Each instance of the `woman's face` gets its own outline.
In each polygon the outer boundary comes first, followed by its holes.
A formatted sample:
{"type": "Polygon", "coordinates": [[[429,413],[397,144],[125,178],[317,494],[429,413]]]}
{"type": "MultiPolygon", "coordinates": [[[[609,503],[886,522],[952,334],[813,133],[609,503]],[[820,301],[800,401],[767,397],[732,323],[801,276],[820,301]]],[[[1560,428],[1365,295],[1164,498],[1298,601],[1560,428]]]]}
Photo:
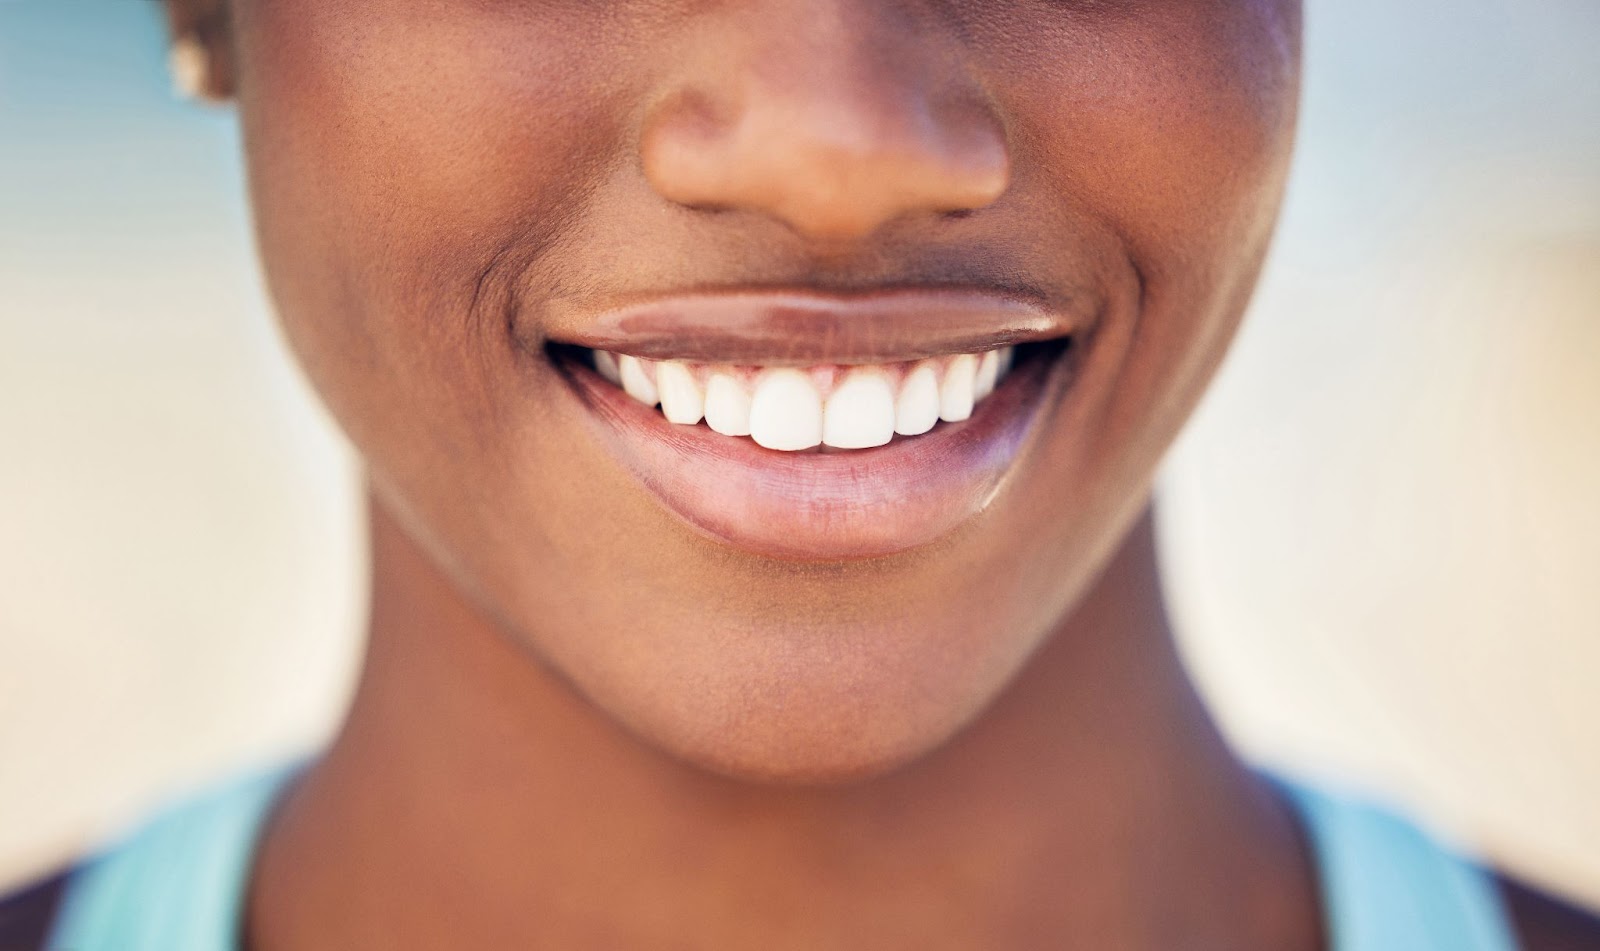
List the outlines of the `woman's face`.
{"type": "Polygon", "coordinates": [[[736,777],[824,782],[879,773],[934,747],[991,702],[1086,589],[1144,504],[1154,467],[1220,360],[1251,290],[1279,202],[1296,108],[1299,0],[233,0],[233,58],[262,255],[288,337],[317,387],[366,459],[375,498],[481,613],[629,730],[680,758],[736,777]],[[671,422],[589,368],[593,349],[684,364],[642,364],[682,421],[671,422]],[[1011,345],[1017,365],[965,420],[962,354],[1011,345]],[[870,443],[923,427],[932,406],[950,420],[875,448],[790,451],[765,446],[870,443]],[[714,374],[724,377],[710,411],[725,435],[687,420],[714,374]]]}

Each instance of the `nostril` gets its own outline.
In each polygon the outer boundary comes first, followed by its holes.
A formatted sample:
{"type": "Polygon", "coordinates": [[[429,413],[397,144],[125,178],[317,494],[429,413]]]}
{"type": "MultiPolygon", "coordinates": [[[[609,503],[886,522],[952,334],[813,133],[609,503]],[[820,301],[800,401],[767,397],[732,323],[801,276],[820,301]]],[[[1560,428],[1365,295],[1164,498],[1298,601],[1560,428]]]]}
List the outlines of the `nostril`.
{"type": "Polygon", "coordinates": [[[644,176],[654,191],[671,202],[693,208],[716,207],[724,203],[728,195],[718,195],[720,178],[725,193],[730,159],[725,153],[738,118],[706,96],[692,91],[681,91],[659,104],[646,119],[641,133],[639,155],[644,176]]]}
{"type": "Polygon", "coordinates": [[[805,236],[833,239],[863,238],[893,220],[921,214],[941,219],[968,215],[995,202],[1010,186],[1010,154],[998,117],[967,91],[950,90],[948,76],[928,80],[871,69],[844,76],[774,76],[771,69],[719,80],[705,77],[662,99],[646,117],[638,144],[642,171],[651,188],[673,204],[700,210],[740,210],[773,218],[805,236]]]}

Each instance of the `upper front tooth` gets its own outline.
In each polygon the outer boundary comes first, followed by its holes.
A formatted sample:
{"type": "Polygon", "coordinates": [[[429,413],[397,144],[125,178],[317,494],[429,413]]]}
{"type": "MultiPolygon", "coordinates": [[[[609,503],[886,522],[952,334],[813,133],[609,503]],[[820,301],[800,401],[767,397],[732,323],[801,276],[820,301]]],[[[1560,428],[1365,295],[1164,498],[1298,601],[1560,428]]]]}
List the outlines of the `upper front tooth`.
{"type": "Polygon", "coordinates": [[[675,424],[692,425],[704,419],[710,428],[725,435],[751,435],[757,443],[772,449],[801,450],[823,443],[835,448],[866,448],[886,444],[896,434],[911,436],[928,432],[940,418],[955,423],[971,417],[975,403],[989,395],[1006,375],[1014,358],[1013,346],[990,351],[916,362],[906,371],[897,393],[889,369],[881,366],[843,368],[776,368],[760,371],[751,390],[736,371],[725,366],[709,370],[703,389],[688,365],[681,361],[652,361],[596,349],[593,353],[595,371],[647,406],[661,405],[664,416],[675,424]]]}
{"type": "Polygon", "coordinates": [[[750,436],[751,395],[736,376],[729,372],[713,370],[709,375],[705,393],[705,421],[710,428],[719,433],[732,436],[750,436]]]}
{"type": "Polygon", "coordinates": [[[896,416],[893,390],[887,375],[881,370],[874,368],[858,368],[849,371],[834,388],[824,407],[822,441],[829,446],[839,448],[867,448],[887,444],[894,435],[896,416]]]}
{"type": "Polygon", "coordinates": [[[974,400],[974,387],[978,358],[972,354],[961,354],[952,359],[946,370],[940,390],[940,418],[950,422],[963,421],[971,416],[974,400]]]}
{"type": "Polygon", "coordinates": [[[678,361],[664,361],[657,366],[656,381],[663,413],[669,421],[676,424],[693,425],[700,421],[704,413],[705,405],[701,390],[692,373],[686,365],[678,361]]]}
{"type": "Polygon", "coordinates": [[[822,437],[822,408],[820,396],[807,374],[795,369],[779,368],[762,371],[756,383],[750,409],[750,431],[755,442],[766,448],[793,451],[811,448],[820,444],[822,437]]]}
{"type": "Polygon", "coordinates": [[[660,400],[657,388],[640,358],[624,354],[619,357],[619,371],[623,388],[628,394],[647,406],[653,406],[660,400]]]}
{"type": "Polygon", "coordinates": [[[616,356],[608,351],[596,350],[593,353],[595,369],[603,378],[616,385],[621,385],[621,379],[620,370],[616,356]]]}
{"type": "Polygon", "coordinates": [[[935,425],[939,418],[940,398],[938,381],[932,361],[922,361],[914,366],[904,379],[896,405],[895,432],[902,435],[913,436],[925,433],[935,425]]]}
{"type": "Polygon", "coordinates": [[[993,391],[997,383],[999,363],[998,351],[991,350],[982,354],[978,361],[974,386],[974,400],[981,400],[993,391]]]}

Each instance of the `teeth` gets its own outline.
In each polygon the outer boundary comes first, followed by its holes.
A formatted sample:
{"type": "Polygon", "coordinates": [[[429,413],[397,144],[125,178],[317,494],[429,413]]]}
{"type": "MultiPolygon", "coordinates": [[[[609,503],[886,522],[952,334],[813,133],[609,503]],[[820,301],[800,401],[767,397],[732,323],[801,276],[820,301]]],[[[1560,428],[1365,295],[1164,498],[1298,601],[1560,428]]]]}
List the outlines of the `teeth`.
{"type": "Polygon", "coordinates": [[[680,361],[666,361],[657,366],[656,381],[663,413],[671,423],[689,425],[698,424],[704,413],[705,403],[699,386],[689,368],[680,361]]]}
{"type": "Polygon", "coordinates": [[[1015,351],[1014,347],[1009,346],[1001,348],[997,351],[997,380],[1003,380],[1009,372],[1013,362],[1015,351]]]}
{"type": "Polygon", "coordinates": [[[958,422],[971,418],[975,404],[992,393],[1011,367],[1015,349],[1007,347],[985,352],[926,359],[907,364],[770,368],[697,365],[678,360],[658,361],[594,350],[594,371],[648,407],[659,404],[667,421],[682,425],[704,424],[721,435],[747,436],[768,449],[799,451],[823,445],[840,449],[862,449],[884,445],[897,436],[917,436],[930,431],[939,421],[958,422]]]}
{"type": "Polygon", "coordinates": [[[823,444],[838,448],[867,448],[887,444],[894,436],[896,418],[894,390],[886,373],[875,368],[858,368],[847,372],[828,398],[824,409],[822,438],[823,444]]]}
{"type": "Polygon", "coordinates": [[[660,398],[654,382],[640,359],[629,355],[620,355],[619,360],[619,373],[624,390],[631,396],[647,406],[654,406],[660,398]]]}
{"type": "Polygon", "coordinates": [[[977,357],[971,354],[961,354],[952,359],[946,370],[940,389],[940,418],[949,422],[964,421],[970,417],[974,406],[974,391],[977,357]]]}
{"type": "Polygon", "coordinates": [[[797,451],[820,445],[822,438],[822,405],[820,395],[809,377],[802,370],[786,369],[765,369],[758,377],[750,409],[751,436],[757,444],[770,449],[797,451]]]}
{"type": "Polygon", "coordinates": [[[896,407],[896,433],[908,436],[920,435],[930,430],[938,422],[940,398],[938,382],[933,361],[922,361],[914,366],[904,380],[896,407]]]}
{"type": "Polygon", "coordinates": [[[617,357],[609,352],[601,350],[593,351],[596,372],[615,385],[621,386],[622,381],[617,357]]]}
{"type": "Polygon", "coordinates": [[[992,392],[998,383],[999,360],[998,351],[987,351],[980,356],[977,366],[974,387],[974,400],[981,400],[992,392]]]}
{"type": "Polygon", "coordinates": [[[733,436],[750,436],[751,397],[745,387],[733,373],[725,371],[712,371],[708,379],[705,396],[705,419],[708,426],[718,433],[733,436]]]}

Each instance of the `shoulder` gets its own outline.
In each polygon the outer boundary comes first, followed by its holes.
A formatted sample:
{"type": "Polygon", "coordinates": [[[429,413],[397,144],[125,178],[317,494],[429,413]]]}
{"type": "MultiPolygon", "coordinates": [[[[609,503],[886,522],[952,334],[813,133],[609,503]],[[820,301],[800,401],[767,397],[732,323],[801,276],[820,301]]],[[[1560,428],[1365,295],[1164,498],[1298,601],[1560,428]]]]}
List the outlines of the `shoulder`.
{"type": "Polygon", "coordinates": [[[233,775],[173,800],[113,837],[68,869],[55,873],[0,900],[0,951],[36,951],[52,932],[76,949],[105,948],[129,951],[134,948],[225,947],[236,924],[260,826],[271,803],[305,762],[298,760],[233,775]],[[143,936],[140,944],[129,939],[133,931],[143,936]]]}
{"type": "Polygon", "coordinates": [[[1600,916],[1502,874],[1497,877],[1497,882],[1524,951],[1600,951],[1600,916]]]}
{"type": "Polygon", "coordinates": [[[48,931],[54,917],[67,881],[72,872],[70,868],[51,873],[16,891],[0,896],[0,951],[38,951],[42,948],[48,931]]]}
{"type": "MultiPolygon", "coordinates": [[[[1445,947],[1481,946],[1488,932],[1499,934],[1488,946],[1500,946],[1514,936],[1519,951],[1600,951],[1600,917],[1480,863],[1474,856],[1455,850],[1403,815],[1362,795],[1291,782],[1288,787],[1300,804],[1323,877],[1331,918],[1343,915],[1386,930],[1391,924],[1379,912],[1386,908],[1393,912],[1399,895],[1406,893],[1415,907],[1419,890],[1430,898],[1424,905],[1436,912],[1434,927],[1446,928],[1445,947]],[[1449,931],[1449,922],[1458,922],[1465,931],[1449,931]],[[1492,917],[1480,913],[1493,905],[1492,917]],[[1460,914],[1444,914],[1453,905],[1460,914]]],[[[1401,921],[1412,912],[1391,916],[1401,921]]]]}

